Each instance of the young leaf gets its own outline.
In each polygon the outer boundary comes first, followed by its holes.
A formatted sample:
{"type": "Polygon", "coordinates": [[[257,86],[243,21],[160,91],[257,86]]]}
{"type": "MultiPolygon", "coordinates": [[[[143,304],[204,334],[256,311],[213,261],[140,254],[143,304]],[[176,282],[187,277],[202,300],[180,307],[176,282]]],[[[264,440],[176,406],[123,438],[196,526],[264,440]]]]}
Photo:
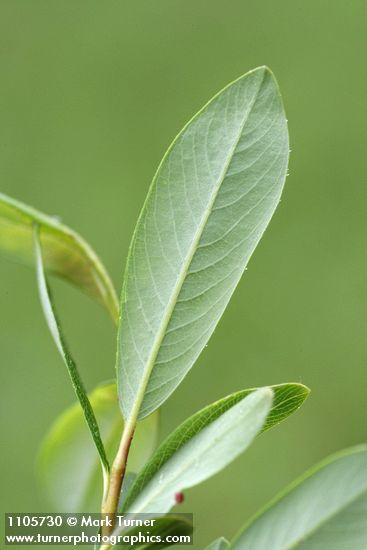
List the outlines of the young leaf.
{"type": "Polygon", "coordinates": [[[295,482],[283,493],[273,501],[245,527],[232,544],[233,550],[289,550],[296,548],[300,550],[324,550],[328,549],[339,550],[365,550],[367,546],[367,445],[350,449],[330,457],[295,482]]]}
{"type": "Polygon", "coordinates": [[[193,118],[173,142],[157,171],[135,230],[129,253],[121,302],[122,314],[119,332],[117,371],[120,401],[124,416],[132,426],[136,417],[143,418],[161,405],[174,390],[194,363],[214,330],[251,256],[278,204],[286,175],[289,149],[286,119],[276,81],[269,70],[262,67],[246,74],[219,93],[193,118]]]}
{"type": "MultiPolygon", "coordinates": [[[[229,408],[213,421],[191,437],[177,450],[171,449],[170,457],[166,459],[157,472],[144,486],[135,499],[129,499],[125,506],[129,513],[166,513],[175,505],[177,496],[185,489],[195,486],[224,468],[248,447],[262,428],[270,411],[273,398],[273,391],[269,388],[262,388],[253,392],[241,401],[229,408]]],[[[145,469],[137,478],[136,485],[141,477],[145,475],[145,469]]],[[[155,454],[151,461],[157,460],[155,454]]]]}
{"type": "MultiPolygon", "coordinates": [[[[101,476],[98,457],[94,451],[92,442],[84,421],[83,412],[78,402],[62,413],[52,426],[42,445],[39,456],[38,464],[41,481],[45,488],[50,500],[59,512],[88,512],[95,513],[99,512],[102,495],[101,486],[101,476]]],[[[105,445],[107,458],[112,461],[116,453],[123,428],[123,422],[118,404],[116,383],[107,383],[97,387],[88,397],[97,419],[105,445]]],[[[130,456],[128,467],[129,471],[139,471],[149,458],[156,445],[158,434],[158,411],[138,423],[130,456]]]]}
{"type": "Polygon", "coordinates": [[[109,465],[100,433],[93,409],[90,403],[76,365],[70,353],[64,337],[61,331],[61,327],[56,315],[44,269],[42,252],[39,237],[39,228],[36,224],[34,227],[34,246],[36,259],[37,279],[40,298],[45,318],[52,336],[60,354],[68,370],[71,381],[81,406],[94,443],[100,457],[104,480],[104,487],[106,488],[109,470],[109,465]]]}
{"type": "Polygon", "coordinates": [[[223,537],[221,537],[210,544],[206,549],[207,550],[228,550],[230,547],[230,545],[228,541],[223,537]]]}
{"type": "Polygon", "coordinates": [[[33,225],[37,224],[40,228],[40,237],[46,270],[72,283],[105,307],[113,319],[117,322],[119,309],[116,293],[107,271],[94,251],[78,234],[54,218],[43,214],[32,208],[0,193],[0,250],[10,254],[18,259],[31,263],[34,257],[32,237],[33,225]]]}
{"type": "MultiPolygon", "coordinates": [[[[221,417],[225,413],[259,388],[253,388],[240,391],[230,395],[206,407],[185,421],[164,441],[138,476],[127,497],[123,510],[127,510],[149,482],[157,477],[162,467],[179,451],[205,428],[221,417]]],[[[309,395],[309,389],[301,384],[282,384],[272,386],[273,396],[272,407],[261,430],[264,431],[278,424],[298,409],[309,395]]]]}

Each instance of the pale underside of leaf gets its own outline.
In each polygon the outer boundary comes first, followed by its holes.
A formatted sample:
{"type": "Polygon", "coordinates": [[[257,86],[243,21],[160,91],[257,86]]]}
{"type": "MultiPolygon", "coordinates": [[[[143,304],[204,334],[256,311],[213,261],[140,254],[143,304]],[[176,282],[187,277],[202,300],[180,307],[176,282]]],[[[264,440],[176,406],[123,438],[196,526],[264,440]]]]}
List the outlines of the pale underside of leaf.
{"type": "Polygon", "coordinates": [[[286,174],[289,148],[286,119],[276,83],[271,73],[266,68],[260,68],[239,79],[215,97],[184,129],[171,146],[158,169],[137,225],[130,250],[122,295],[117,367],[120,402],[125,418],[137,416],[141,418],[153,411],[171,394],[194,363],[216,326],[239,280],[279,201],[286,174]]]}
{"type": "Polygon", "coordinates": [[[230,463],[250,445],[256,435],[261,431],[271,408],[273,393],[270,388],[263,388],[253,392],[241,401],[232,407],[190,439],[178,450],[174,452],[157,473],[147,484],[126,510],[131,513],[167,513],[175,504],[175,495],[180,492],[196,485],[218,472],[230,463]]]}
{"type": "MultiPolygon", "coordinates": [[[[127,497],[123,510],[127,510],[151,479],[158,477],[161,469],[168,460],[195,436],[235,405],[244,399],[258,388],[253,388],[240,391],[230,395],[206,407],[189,418],[178,427],[160,446],[135,481],[127,497]]],[[[282,384],[271,387],[274,396],[271,409],[263,426],[262,431],[266,430],[278,424],[298,409],[309,395],[309,389],[301,384],[282,384]]]]}
{"type": "Polygon", "coordinates": [[[295,482],[253,519],[236,538],[232,545],[233,550],[287,550],[365,550],[367,546],[367,446],[363,445],[340,453],[329,458],[295,482]]]}
{"type": "Polygon", "coordinates": [[[75,232],[63,224],[54,217],[48,216],[18,201],[0,193],[0,251],[4,252],[22,262],[33,263],[33,224],[37,224],[40,229],[40,235],[46,271],[56,275],[73,284],[105,307],[113,319],[117,321],[119,309],[116,293],[112,282],[105,268],[92,248],[75,232]]]}

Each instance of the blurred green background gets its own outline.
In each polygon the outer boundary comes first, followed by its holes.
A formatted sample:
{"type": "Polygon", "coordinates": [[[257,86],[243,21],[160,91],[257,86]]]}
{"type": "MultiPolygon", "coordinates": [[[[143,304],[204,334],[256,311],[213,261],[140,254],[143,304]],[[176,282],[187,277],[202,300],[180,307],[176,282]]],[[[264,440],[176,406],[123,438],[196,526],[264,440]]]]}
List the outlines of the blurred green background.
{"type": "MultiPolygon", "coordinates": [[[[367,272],[367,194],[365,160],[367,137],[366,1],[311,0],[247,1],[192,0],[120,1],[70,0],[0,0],[0,190],[51,214],[56,214],[86,237],[101,255],[119,288],[131,233],[155,169],[169,143],[186,121],[219,89],[248,70],[264,63],[271,67],[279,82],[288,115],[292,150],[290,172],[282,202],[220,324],[197,365],[163,408],[162,437],[192,412],[219,397],[241,388],[290,381],[307,383],[312,389],[312,397],[294,417],[259,439],[248,452],[218,476],[189,492],[182,510],[195,512],[196,549],[220,535],[230,536],[260,506],[305,469],[332,451],[366,440],[367,272]]],[[[49,424],[74,398],[67,376],[42,319],[32,270],[0,258],[1,442],[2,507],[4,511],[47,511],[49,507],[41,493],[34,471],[37,448],[49,424]]],[[[115,336],[111,324],[103,310],[61,282],[54,281],[55,293],[69,339],[89,389],[113,375],[115,336]]]]}

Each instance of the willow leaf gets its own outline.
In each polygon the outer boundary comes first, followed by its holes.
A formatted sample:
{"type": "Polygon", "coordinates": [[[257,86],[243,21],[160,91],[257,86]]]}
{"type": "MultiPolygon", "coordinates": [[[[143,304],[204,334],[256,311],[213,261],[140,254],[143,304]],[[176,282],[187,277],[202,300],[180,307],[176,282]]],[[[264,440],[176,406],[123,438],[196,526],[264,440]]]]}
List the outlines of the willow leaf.
{"type": "MultiPolygon", "coordinates": [[[[224,411],[214,420],[198,431],[176,450],[171,449],[170,455],[161,466],[154,476],[146,483],[134,500],[129,499],[125,507],[129,513],[166,513],[175,505],[177,496],[184,490],[199,484],[224,468],[248,447],[263,427],[271,408],[273,393],[270,388],[262,388],[253,392],[231,407],[224,411]]],[[[137,480],[145,474],[144,470],[137,480]]],[[[154,454],[152,461],[156,458],[154,454]]]]}
{"type": "Polygon", "coordinates": [[[18,201],[0,193],[0,250],[18,259],[30,263],[34,260],[32,234],[34,223],[39,226],[45,269],[73,284],[105,307],[113,319],[117,322],[119,308],[115,290],[107,271],[94,251],[77,233],[53,217],[44,214],[18,201]]]}
{"type": "MultiPolygon", "coordinates": [[[[201,410],[182,423],[160,446],[138,476],[128,495],[124,506],[125,510],[129,509],[134,501],[152,479],[158,477],[161,469],[172,457],[176,453],[202,431],[229,410],[259,388],[241,390],[225,397],[201,410]]],[[[309,393],[309,389],[301,384],[288,383],[270,387],[273,393],[272,407],[261,430],[266,430],[278,424],[297,410],[303,404],[309,393]]]]}
{"type": "Polygon", "coordinates": [[[101,461],[105,488],[107,482],[109,470],[109,464],[101,437],[98,425],[96,418],[74,360],[71,355],[62,332],[55,310],[44,270],[43,258],[39,236],[39,228],[36,224],[33,229],[34,239],[34,244],[36,259],[37,279],[39,292],[41,303],[46,321],[57,348],[67,368],[74,389],[82,409],[93,440],[101,461]]]}
{"type": "Polygon", "coordinates": [[[346,450],[330,457],[296,481],[252,520],[238,536],[232,544],[233,550],[292,550],[365,550],[367,546],[367,446],[365,445],[346,450]]]}
{"type": "Polygon", "coordinates": [[[161,405],[174,390],[194,363],[214,330],[253,252],[270,220],[279,201],[286,175],[289,149],[286,119],[276,82],[269,69],[259,68],[243,76],[214,97],[188,124],[174,141],[160,164],[137,224],[129,253],[121,301],[122,316],[119,331],[117,374],[121,407],[125,418],[133,425],[136,418],[143,418],[161,405]]]}

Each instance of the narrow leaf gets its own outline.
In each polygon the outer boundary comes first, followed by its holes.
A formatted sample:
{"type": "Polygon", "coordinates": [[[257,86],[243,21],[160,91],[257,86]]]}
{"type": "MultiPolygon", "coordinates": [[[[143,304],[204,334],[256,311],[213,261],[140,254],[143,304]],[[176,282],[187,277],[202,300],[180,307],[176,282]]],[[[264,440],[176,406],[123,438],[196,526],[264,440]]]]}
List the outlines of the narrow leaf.
{"type": "MultiPolygon", "coordinates": [[[[159,471],[171,458],[176,453],[205,428],[221,417],[225,413],[259,388],[253,388],[240,391],[230,395],[206,407],[182,423],[160,446],[137,478],[128,495],[124,509],[128,509],[151,479],[157,476],[159,471]]],[[[262,431],[266,430],[279,423],[298,409],[309,395],[309,389],[301,384],[283,384],[271,387],[274,396],[271,409],[263,426],[262,431]]]]}
{"type": "Polygon", "coordinates": [[[235,540],[232,546],[233,550],[288,550],[297,548],[297,550],[366,550],[367,544],[367,445],[350,449],[330,457],[295,482],[282,494],[273,501],[257,516],[249,524],[235,540]]]}
{"type": "Polygon", "coordinates": [[[109,465],[94,412],[81,379],[76,365],[70,353],[64,337],[61,331],[61,327],[56,315],[50,292],[44,270],[43,259],[39,237],[39,227],[34,225],[34,243],[36,259],[37,279],[40,298],[45,318],[52,336],[63,360],[68,370],[71,381],[83,411],[84,415],[86,421],[100,458],[104,477],[104,482],[106,485],[109,469],[109,465]]]}
{"type": "MultiPolygon", "coordinates": [[[[102,495],[101,475],[98,457],[94,451],[93,444],[85,424],[83,412],[78,402],[62,413],[52,426],[43,443],[39,454],[38,467],[41,481],[46,490],[49,499],[59,512],[88,512],[95,513],[99,512],[102,495]]],[[[116,384],[111,383],[98,386],[88,397],[97,419],[105,445],[107,457],[111,463],[117,450],[123,427],[123,422],[118,404],[116,384]]],[[[156,445],[158,434],[158,412],[138,423],[132,448],[129,458],[128,471],[139,471],[149,458],[156,445]]],[[[125,478],[129,479],[130,473],[125,478]]]]}
{"type": "Polygon", "coordinates": [[[174,390],[194,363],[214,330],[255,248],[270,220],[279,201],[286,175],[289,149],[286,119],[276,82],[269,69],[259,68],[241,77],[216,96],[194,117],[173,142],[157,171],[138,222],[130,248],[121,301],[122,315],[119,331],[117,370],[120,402],[125,418],[142,418],[160,406],[174,390]]]}
{"type": "MultiPolygon", "coordinates": [[[[165,461],[157,472],[145,485],[135,499],[126,504],[127,511],[137,513],[166,513],[175,505],[177,495],[186,489],[196,485],[223,469],[248,447],[262,428],[270,411],[274,392],[269,388],[262,388],[255,391],[227,410],[217,418],[190,438],[165,461]]],[[[144,469],[135,483],[145,474],[144,469]]]]}
{"type": "Polygon", "coordinates": [[[210,544],[206,549],[207,550],[226,550],[230,548],[230,544],[229,543],[224,537],[221,537],[210,544]]]}
{"type": "Polygon", "coordinates": [[[39,225],[45,269],[73,284],[105,307],[113,319],[117,323],[119,308],[116,293],[108,273],[93,249],[75,232],[54,218],[46,215],[18,201],[0,193],[0,250],[28,263],[33,263],[33,248],[32,233],[34,224],[39,225]]]}

